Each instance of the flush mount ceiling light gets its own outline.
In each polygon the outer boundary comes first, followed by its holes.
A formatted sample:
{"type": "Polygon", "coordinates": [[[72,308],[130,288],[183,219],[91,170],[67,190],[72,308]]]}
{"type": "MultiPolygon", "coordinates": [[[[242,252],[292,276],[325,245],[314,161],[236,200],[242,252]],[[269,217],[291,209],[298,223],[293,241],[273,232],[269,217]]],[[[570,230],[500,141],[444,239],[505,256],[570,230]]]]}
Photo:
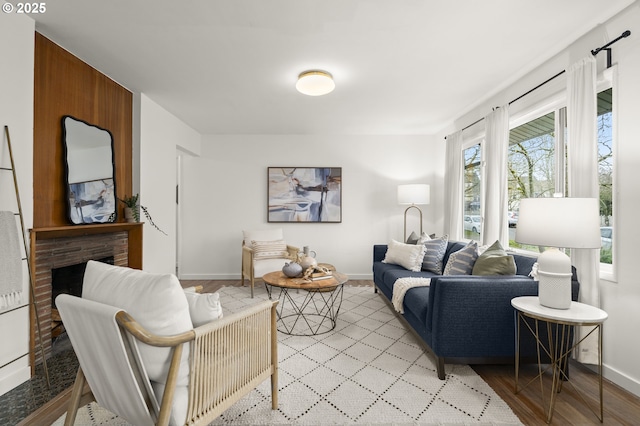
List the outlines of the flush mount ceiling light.
{"type": "Polygon", "coordinates": [[[313,70],[302,72],[299,76],[296,85],[296,89],[301,93],[311,96],[319,96],[327,94],[334,90],[335,86],[332,76],[330,73],[323,71],[313,70]]]}

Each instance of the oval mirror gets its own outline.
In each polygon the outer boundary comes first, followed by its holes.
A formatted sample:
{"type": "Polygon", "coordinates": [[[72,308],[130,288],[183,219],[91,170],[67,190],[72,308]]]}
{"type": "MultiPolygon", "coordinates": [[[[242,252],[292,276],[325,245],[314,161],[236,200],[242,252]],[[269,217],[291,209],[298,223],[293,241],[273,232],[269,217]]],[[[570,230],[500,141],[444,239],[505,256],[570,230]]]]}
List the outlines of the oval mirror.
{"type": "Polygon", "coordinates": [[[115,169],[113,151],[113,137],[109,131],[70,116],[64,116],[62,120],[63,142],[65,152],[68,217],[72,224],[100,223],[115,222],[117,213],[115,179],[115,169]]]}

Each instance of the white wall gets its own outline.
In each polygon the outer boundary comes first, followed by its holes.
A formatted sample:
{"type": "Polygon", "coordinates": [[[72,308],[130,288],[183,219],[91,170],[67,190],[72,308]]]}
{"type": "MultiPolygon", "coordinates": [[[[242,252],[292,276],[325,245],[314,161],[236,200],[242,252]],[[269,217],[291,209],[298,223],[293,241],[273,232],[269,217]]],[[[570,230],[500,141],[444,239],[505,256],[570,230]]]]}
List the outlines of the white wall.
{"type": "MultiPolygon", "coordinates": [[[[155,224],[168,235],[163,234],[146,223],[143,232],[143,269],[152,272],[174,273],[176,261],[176,239],[177,235],[176,216],[176,149],[195,156],[199,153],[201,141],[200,135],[142,93],[139,97],[139,102],[134,102],[134,107],[139,106],[140,110],[135,112],[134,117],[139,117],[139,123],[134,123],[134,128],[140,128],[139,146],[140,158],[140,181],[138,186],[134,181],[134,187],[140,187],[140,203],[147,208],[155,224]]],[[[141,220],[148,222],[144,215],[141,211],[141,220]]]]}
{"type": "Polygon", "coordinates": [[[184,204],[187,208],[183,212],[183,235],[181,279],[238,279],[240,274],[242,230],[283,227],[287,242],[300,247],[307,245],[317,252],[318,261],[329,262],[353,278],[371,279],[372,244],[387,243],[391,238],[402,239],[404,208],[396,202],[396,186],[400,183],[427,183],[432,186],[431,205],[423,206],[425,231],[441,233],[442,227],[442,192],[444,147],[428,136],[366,136],[250,135],[204,136],[201,157],[185,157],[182,175],[184,204]],[[267,170],[268,166],[342,167],[343,192],[342,223],[309,224],[305,223],[278,224],[267,222],[267,170]]]}
{"type": "MultiPolygon", "coordinates": [[[[12,149],[15,161],[25,225],[28,230],[33,224],[33,93],[34,65],[34,21],[23,15],[1,13],[0,21],[0,55],[2,59],[0,67],[0,122],[2,134],[0,138],[0,166],[10,167],[7,145],[4,129],[5,125],[9,127],[12,149]]],[[[23,307],[13,310],[0,312],[0,333],[2,340],[0,348],[0,375],[0,396],[30,378],[29,355],[29,346],[28,273],[25,260],[23,264],[23,307]]],[[[18,211],[11,172],[0,170],[0,210],[18,211]]],[[[15,222],[19,227],[19,219],[15,222]]]]}
{"type": "MultiPolygon", "coordinates": [[[[636,247],[640,237],[637,214],[640,209],[638,170],[640,165],[640,6],[637,2],[625,11],[592,31],[510,87],[457,120],[455,129],[459,129],[486,115],[495,105],[503,105],[564,69],[596,48],[619,36],[625,30],[631,30],[631,36],[613,44],[613,61],[617,68],[618,80],[613,92],[618,98],[614,106],[617,123],[615,178],[614,222],[616,227],[615,242],[615,281],[601,280],[601,307],[610,315],[604,326],[604,352],[605,376],[619,385],[640,396],[640,340],[637,333],[640,328],[640,282],[638,274],[636,247]]],[[[566,85],[564,75],[552,84],[511,105],[510,112],[515,115],[566,85]]],[[[598,57],[599,69],[604,68],[606,55],[603,51],[598,57]]],[[[451,128],[437,136],[439,140],[455,128],[451,128]]],[[[467,132],[473,133],[484,125],[479,124],[467,132]]]]}

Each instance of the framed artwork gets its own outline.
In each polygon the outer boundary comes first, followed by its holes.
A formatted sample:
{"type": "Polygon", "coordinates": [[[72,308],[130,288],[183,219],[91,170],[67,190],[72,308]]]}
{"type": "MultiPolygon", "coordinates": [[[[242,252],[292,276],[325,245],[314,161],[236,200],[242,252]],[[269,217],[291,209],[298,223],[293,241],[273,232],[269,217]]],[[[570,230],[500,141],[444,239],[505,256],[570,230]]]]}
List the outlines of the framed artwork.
{"type": "Polygon", "coordinates": [[[336,223],[341,223],[342,187],[341,167],[268,167],[268,222],[336,223]]]}

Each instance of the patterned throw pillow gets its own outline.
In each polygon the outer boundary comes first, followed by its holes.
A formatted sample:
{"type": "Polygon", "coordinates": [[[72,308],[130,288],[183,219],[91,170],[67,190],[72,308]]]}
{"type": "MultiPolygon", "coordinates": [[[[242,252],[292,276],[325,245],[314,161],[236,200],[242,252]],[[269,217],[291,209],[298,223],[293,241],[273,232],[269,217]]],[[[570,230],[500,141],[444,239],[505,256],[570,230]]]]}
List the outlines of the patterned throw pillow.
{"type": "Polygon", "coordinates": [[[478,257],[474,265],[472,273],[474,275],[515,275],[517,270],[514,258],[506,253],[499,241],[496,241],[480,255],[478,257]]]}
{"type": "Polygon", "coordinates": [[[415,231],[412,231],[405,243],[408,244],[415,244],[417,243],[419,238],[415,231]]]}
{"type": "Polygon", "coordinates": [[[390,241],[383,263],[400,265],[406,269],[416,272],[420,270],[425,252],[425,248],[423,245],[405,244],[392,240],[390,241]]]}
{"type": "Polygon", "coordinates": [[[258,260],[265,259],[279,258],[288,257],[288,253],[286,244],[284,240],[264,241],[258,241],[252,240],[252,248],[254,252],[254,259],[258,260]]]}
{"type": "Polygon", "coordinates": [[[476,241],[471,241],[463,248],[458,251],[453,253],[450,255],[444,270],[443,275],[471,275],[475,263],[478,256],[477,245],[476,241]]]}
{"type": "Polygon", "coordinates": [[[422,270],[429,271],[438,274],[442,274],[444,265],[443,264],[443,259],[447,248],[448,238],[448,234],[443,236],[422,242],[426,249],[426,251],[422,265],[422,270]]]}

